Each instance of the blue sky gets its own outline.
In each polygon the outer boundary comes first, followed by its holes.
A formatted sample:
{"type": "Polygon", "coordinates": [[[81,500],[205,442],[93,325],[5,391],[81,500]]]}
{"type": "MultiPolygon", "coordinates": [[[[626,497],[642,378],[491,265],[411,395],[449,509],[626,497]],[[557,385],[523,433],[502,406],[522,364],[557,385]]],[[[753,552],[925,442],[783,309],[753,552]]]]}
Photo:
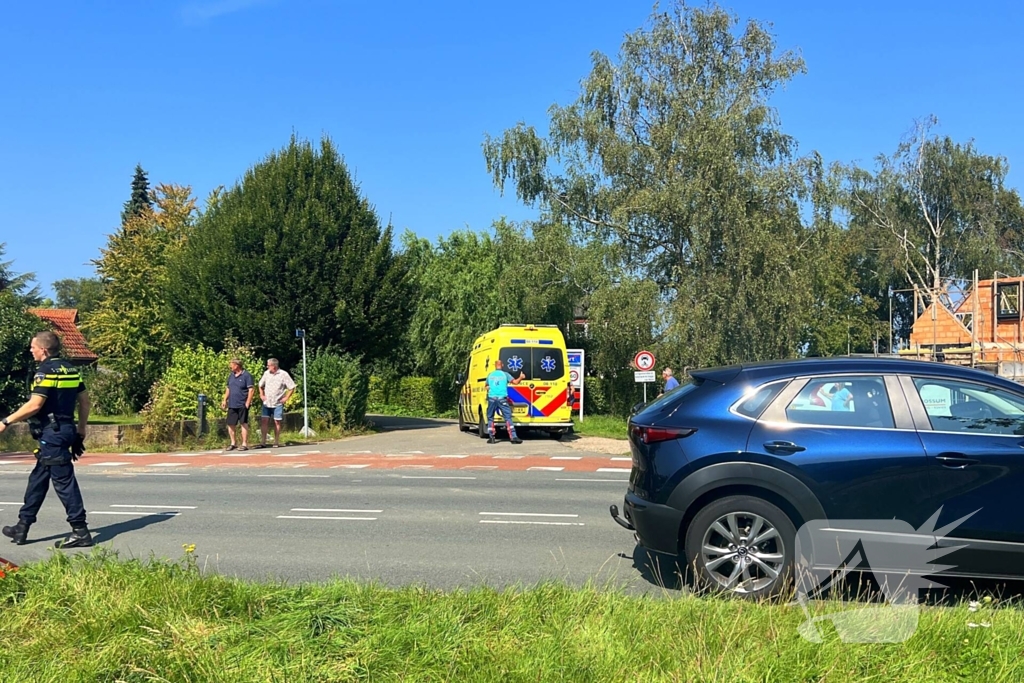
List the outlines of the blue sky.
{"type": "MultiPolygon", "coordinates": [[[[135,164],[141,162],[153,181],[189,184],[200,199],[218,185],[232,186],[247,168],[296,134],[311,139],[330,134],[383,221],[432,239],[458,228],[486,229],[501,215],[520,221],[536,214],[493,189],[481,153],[482,138],[524,121],[546,131],[548,106],[572,102],[595,50],[615,55],[624,34],[645,24],[653,3],[625,1],[375,3],[319,0],[202,0],[131,3],[99,1],[6,4],[0,16],[0,237],[17,272],[34,271],[46,291],[54,279],[92,275],[89,263],[117,225],[135,164]]],[[[737,0],[722,4],[742,17],[771,22],[780,48],[800,50],[809,68],[774,99],[785,130],[798,140],[800,153],[818,150],[828,160],[869,164],[878,153],[892,151],[917,118],[936,114],[942,132],[1009,159],[1011,187],[1024,183],[1024,69],[1019,40],[1024,31],[1024,5],[1010,2],[762,2],[737,0]]]]}

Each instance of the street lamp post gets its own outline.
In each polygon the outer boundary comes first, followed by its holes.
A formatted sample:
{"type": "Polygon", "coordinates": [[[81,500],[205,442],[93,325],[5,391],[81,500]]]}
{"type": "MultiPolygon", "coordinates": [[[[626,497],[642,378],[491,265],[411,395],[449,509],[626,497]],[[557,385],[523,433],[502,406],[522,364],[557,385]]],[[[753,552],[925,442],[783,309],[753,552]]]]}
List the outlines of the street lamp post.
{"type": "Polygon", "coordinates": [[[300,338],[302,342],[303,392],[303,427],[301,434],[307,438],[312,435],[308,422],[308,399],[306,363],[306,342],[304,329],[296,329],[296,337],[300,338]]]}

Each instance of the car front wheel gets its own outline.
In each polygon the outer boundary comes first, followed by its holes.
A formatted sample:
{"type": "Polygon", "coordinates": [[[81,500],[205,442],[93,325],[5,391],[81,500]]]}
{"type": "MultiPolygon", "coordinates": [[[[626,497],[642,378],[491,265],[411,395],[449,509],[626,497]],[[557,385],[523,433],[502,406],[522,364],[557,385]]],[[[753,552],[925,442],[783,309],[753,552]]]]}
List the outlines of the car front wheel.
{"type": "Polygon", "coordinates": [[[793,522],[781,509],[765,500],[752,496],[730,496],[712,502],[697,513],[688,527],[685,538],[685,553],[688,566],[694,570],[697,583],[706,589],[752,599],[779,596],[788,589],[794,560],[795,528],[793,522]]]}

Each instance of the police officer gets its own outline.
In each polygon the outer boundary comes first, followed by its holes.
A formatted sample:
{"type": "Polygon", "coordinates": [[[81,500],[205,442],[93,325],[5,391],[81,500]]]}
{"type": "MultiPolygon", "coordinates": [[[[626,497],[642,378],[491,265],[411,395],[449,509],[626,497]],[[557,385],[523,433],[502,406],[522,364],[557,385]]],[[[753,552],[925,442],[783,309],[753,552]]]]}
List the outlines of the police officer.
{"type": "Polygon", "coordinates": [[[70,536],[56,546],[66,548],[93,546],[93,540],[86,523],[86,512],[72,463],[83,451],[90,406],[88,394],[77,367],[59,358],[60,342],[54,333],[47,331],[34,335],[31,344],[31,354],[40,364],[34,378],[29,401],[8,417],[0,421],[0,433],[10,424],[24,420],[31,421],[33,437],[38,439],[39,445],[35,452],[37,462],[29,477],[24,504],[19,511],[19,521],[16,525],[2,527],[2,533],[18,545],[23,544],[48,491],[50,480],[65,509],[72,529],[70,536]],[[73,419],[76,402],[79,410],[77,430],[73,419]]]}

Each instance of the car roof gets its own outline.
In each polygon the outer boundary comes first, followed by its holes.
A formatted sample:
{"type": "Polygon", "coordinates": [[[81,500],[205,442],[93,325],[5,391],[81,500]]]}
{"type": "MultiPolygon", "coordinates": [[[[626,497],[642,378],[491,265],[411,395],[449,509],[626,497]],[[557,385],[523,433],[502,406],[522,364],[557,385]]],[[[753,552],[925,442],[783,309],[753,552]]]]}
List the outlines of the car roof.
{"type": "Polygon", "coordinates": [[[883,357],[866,356],[862,357],[834,357],[791,359],[748,363],[688,371],[691,376],[726,383],[741,375],[744,380],[767,381],[795,376],[841,374],[855,372],[909,374],[991,382],[1021,391],[1021,385],[984,371],[934,361],[883,357]]]}

